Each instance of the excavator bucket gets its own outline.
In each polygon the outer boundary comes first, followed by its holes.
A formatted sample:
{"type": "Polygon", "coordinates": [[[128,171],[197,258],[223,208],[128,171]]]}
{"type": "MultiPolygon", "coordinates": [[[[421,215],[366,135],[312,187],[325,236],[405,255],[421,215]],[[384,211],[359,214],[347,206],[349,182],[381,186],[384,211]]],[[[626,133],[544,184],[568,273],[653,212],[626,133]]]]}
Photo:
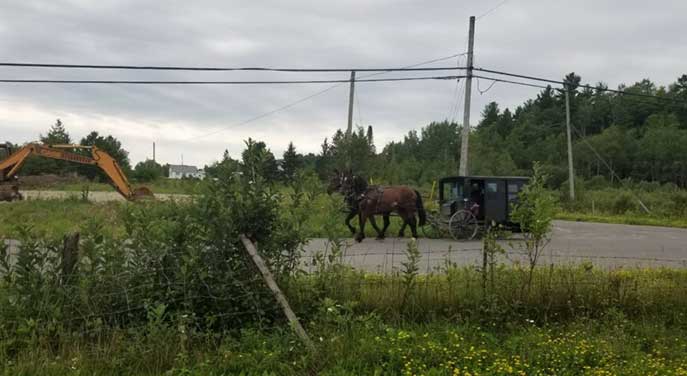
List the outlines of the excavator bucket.
{"type": "Polygon", "coordinates": [[[19,189],[17,185],[0,184],[0,201],[16,201],[23,200],[23,195],[19,191],[19,189]]]}
{"type": "Polygon", "coordinates": [[[132,198],[133,200],[137,201],[139,200],[154,199],[155,197],[151,190],[149,188],[142,186],[143,187],[138,187],[133,189],[132,192],[133,193],[132,198]]]}

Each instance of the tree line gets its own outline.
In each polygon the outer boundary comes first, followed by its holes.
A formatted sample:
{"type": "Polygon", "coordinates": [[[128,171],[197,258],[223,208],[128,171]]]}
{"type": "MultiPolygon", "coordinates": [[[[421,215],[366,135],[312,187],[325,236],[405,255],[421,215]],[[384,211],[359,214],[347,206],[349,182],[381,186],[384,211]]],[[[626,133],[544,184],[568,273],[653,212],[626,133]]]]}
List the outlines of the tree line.
{"type": "MultiPolygon", "coordinates": [[[[161,165],[152,160],[141,161],[132,168],[128,151],[124,149],[122,143],[112,135],[103,136],[96,131],[92,131],[80,140],[77,144],[87,146],[95,146],[105,151],[115,159],[127,176],[131,176],[140,181],[150,181],[163,176],[168,176],[169,165],[161,165]]],[[[101,170],[94,166],[74,164],[66,161],[30,156],[22,168],[21,175],[43,175],[47,174],[64,175],[77,175],[92,180],[107,181],[107,178],[101,170]]],[[[72,144],[76,141],[70,134],[61,120],[57,119],[55,123],[50,127],[45,135],[41,134],[39,138],[40,143],[51,145],[72,144]]],[[[77,150],[73,152],[89,155],[87,151],[77,150]]],[[[14,150],[18,149],[22,145],[11,145],[14,150]]]]}
{"type": "MultiPolygon", "coordinates": [[[[581,77],[573,72],[563,78],[570,89],[571,122],[573,127],[573,144],[576,175],[584,179],[603,180],[612,185],[619,179],[671,183],[681,187],[687,186],[687,75],[683,75],[666,87],[658,86],[647,78],[632,85],[621,85],[617,88],[625,93],[607,91],[608,86],[600,82],[593,88],[580,87],[581,77]]],[[[551,179],[548,183],[556,188],[563,186],[568,177],[566,133],[565,92],[548,86],[513,110],[506,108],[502,110],[496,101],[487,104],[481,114],[481,120],[471,132],[469,170],[472,175],[528,175],[535,161],[539,161],[551,179]]],[[[460,160],[461,124],[445,120],[431,123],[416,131],[411,131],[399,141],[388,143],[379,153],[375,149],[370,126],[365,132],[361,127],[347,138],[339,129],[331,139],[325,139],[318,154],[309,154],[301,157],[305,166],[325,178],[333,168],[350,168],[386,184],[408,183],[413,184],[427,184],[443,176],[456,175],[460,160]]]]}

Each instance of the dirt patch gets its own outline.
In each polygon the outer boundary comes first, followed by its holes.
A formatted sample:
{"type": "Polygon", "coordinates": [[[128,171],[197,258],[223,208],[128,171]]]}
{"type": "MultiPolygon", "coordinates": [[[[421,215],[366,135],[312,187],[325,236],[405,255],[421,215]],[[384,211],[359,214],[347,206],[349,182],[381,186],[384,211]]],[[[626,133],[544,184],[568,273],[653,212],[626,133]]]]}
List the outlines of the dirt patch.
{"type": "MultiPolygon", "coordinates": [[[[27,200],[54,199],[78,199],[82,198],[82,194],[79,192],[43,190],[21,190],[27,200]]],[[[118,192],[111,192],[93,191],[88,193],[88,200],[95,202],[120,201],[126,201],[118,192]]],[[[154,199],[163,201],[168,200],[172,200],[181,201],[188,200],[193,196],[184,194],[161,194],[154,194],[154,199]]]]}
{"type": "Polygon", "coordinates": [[[44,189],[66,184],[86,184],[88,180],[77,175],[64,175],[66,176],[51,174],[47,174],[43,175],[20,176],[18,180],[18,183],[22,189],[44,189]]]}

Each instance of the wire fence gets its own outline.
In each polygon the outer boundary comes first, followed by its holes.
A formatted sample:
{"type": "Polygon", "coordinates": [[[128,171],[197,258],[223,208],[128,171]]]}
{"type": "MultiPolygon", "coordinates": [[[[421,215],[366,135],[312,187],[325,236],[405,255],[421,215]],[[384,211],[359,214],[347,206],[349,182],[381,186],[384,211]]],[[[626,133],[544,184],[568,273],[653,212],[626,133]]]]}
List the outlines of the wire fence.
{"type": "MultiPolygon", "coordinates": [[[[563,247],[559,244],[552,244],[544,248],[538,258],[538,265],[566,265],[588,263],[605,268],[636,267],[658,267],[687,268],[687,244],[677,248],[665,247],[659,244],[642,254],[631,254],[618,243],[595,248],[587,246],[576,248],[572,246],[563,247]]],[[[350,239],[343,242],[339,247],[337,256],[342,263],[368,272],[387,273],[397,272],[408,259],[407,247],[410,239],[393,238],[382,241],[366,240],[362,243],[355,243],[350,239]]],[[[483,249],[480,241],[460,242],[453,242],[440,239],[420,239],[416,242],[420,255],[421,272],[426,273],[434,273],[445,269],[447,265],[454,266],[480,266],[483,262],[483,249]]],[[[497,254],[497,262],[507,265],[518,264],[526,264],[530,261],[522,239],[501,240],[504,253],[497,254]]],[[[318,240],[306,247],[306,251],[302,258],[303,269],[309,272],[313,272],[313,262],[320,258],[330,256],[336,247],[334,243],[322,240],[318,240]]]]}
{"type": "MultiPolygon", "coordinates": [[[[324,297],[343,302],[354,300],[364,309],[418,318],[436,315],[466,314],[477,310],[483,302],[485,291],[489,291],[514,312],[544,311],[559,314],[617,306],[646,311],[668,304],[682,304],[687,297],[687,274],[675,270],[687,267],[687,259],[649,256],[597,254],[550,248],[542,252],[532,289],[523,294],[527,277],[526,268],[502,268],[509,264],[527,265],[527,252],[518,246],[518,239],[503,240],[504,252],[487,261],[480,241],[448,243],[439,239],[418,239],[415,258],[408,247],[410,239],[391,238],[383,241],[368,240],[364,242],[315,240],[305,249],[300,261],[300,270],[307,272],[282,281],[289,300],[295,302],[300,314],[311,315],[324,297]],[[640,272],[631,278],[615,277],[595,266],[667,267],[671,271],[664,275],[640,272]],[[333,265],[353,266],[353,270],[332,268],[333,265]],[[576,265],[567,269],[553,265],[576,265]],[[599,272],[589,273],[592,268],[599,272]]],[[[283,315],[259,273],[232,274],[205,284],[202,275],[232,272],[228,265],[199,263],[191,274],[183,275],[183,266],[152,263],[141,273],[134,268],[119,270],[120,261],[99,270],[77,269],[73,275],[63,271],[58,248],[48,247],[40,251],[55,255],[48,263],[36,262],[33,270],[13,270],[15,280],[10,281],[0,274],[0,287],[5,288],[21,277],[27,284],[14,286],[14,290],[0,291],[0,297],[6,304],[0,305],[0,332],[28,330],[40,323],[42,330],[59,330],[82,337],[118,329],[144,333],[160,326],[179,325],[179,331],[205,330],[219,323],[221,328],[240,328],[245,322],[269,324],[283,315]]],[[[5,240],[6,255],[16,263],[23,246],[17,242],[5,240]]],[[[183,257],[189,254],[171,252],[173,257],[183,257]]]]}

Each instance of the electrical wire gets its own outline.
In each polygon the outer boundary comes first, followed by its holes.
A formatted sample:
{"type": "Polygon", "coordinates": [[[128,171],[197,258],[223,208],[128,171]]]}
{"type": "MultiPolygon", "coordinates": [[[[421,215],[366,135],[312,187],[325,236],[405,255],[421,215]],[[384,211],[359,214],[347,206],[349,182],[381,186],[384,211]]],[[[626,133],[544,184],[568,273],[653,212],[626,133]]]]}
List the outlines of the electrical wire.
{"type": "MultiPolygon", "coordinates": [[[[323,94],[342,85],[342,83],[338,83],[324,89],[298,99],[283,106],[277,108],[257,115],[253,117],[232,125],[218,129],[209,133],[189,138],[188,140],[194,140],[217,134],[227,130],[242,126],[295,106],[310,99],[323,94]]],[[[403,68],[412,68],[420,66],[450,59],[460,56],[465,56],[467,52],[458,53],[443,57],[432,59],[406,66],[403,68]]],[[[361,76],[360,79],[363,79],[389,73],[385,71],[386,72],[377,72],[361,76]]]]}
{"type": "MultiPolygon", "coordinates": [[[[386,72],[397,71],[430,71],[453,70],[461,69],[458,67],[426,67],[422,68],[410,67],[386,68],[281,68],[259,67],[202,67],[168,66],[150,66],[128,65],[103,65],[81,64],[29,63],[0,62],[0,66],[8,67],[31,68],[48,68],[71,69],[95,69],[118,70],[149,70],[182,71],[251,71],[278,72],[300,73],[311,72],[348,72],[352,71],[365,72],[373,72],[382,71],[386,72]]],[[[439,58],[434,61],[441,61],[447,58],[439,58]]]]}
{"type": "Polygon", "coordinates": [[[482,90],[480,88],[480,84],[479,77],[477,77],[477,89],[481,96],[487,92],[495,85],[497,81],[492,81],[492,83],[486,88],[488,89],[482,90]]]}
{"type": "MultiPolygon", "coordinates": [[[[667,101],[675,102],[687,105],[687,103],[673,98],[664,97],[648,94],[628,92],[628,91],[593,86],[586,84],[579,84],[577,87],[585,88],[598,91],[609,92],[630,96],[650,98],[667,101]]],[[[519,78],[536,81],[545,82],[553,84],[563,85],[564,86],[568,84],[565,81],[555,80],[533,76],[488,69],[475,67],[473,70],[482,72],[495,74],[519,78]]],[[[500,82],[504,82],[542,88],[547,88],[544,86],[536,85],[498,79],[500,82]]],[[[495,78],[482,77],[481,78],[493,80],[495,78]]]]}
{"type": "Polygon", "coordinates": [[[488,15],[499,8],[503,5],[510,0],[503,0],[498,4],[479,16],[476,17],[476,20],[478,20],[488,15]]]}
{"type": "Polygon", "coordinates": [[[532,87],[544,89],[548,88],[548,86],[533,84],[527,83],[525,82],[502,79],[497,78],[478,75],[473,75],[474,78],[481,78],[486,80],[490,80],[496,82],[508,83],[518,85],[532,87]]]}
{"type": "MultiPolygon", "coordinates": [[[[143,80],[63,80],[29,79],[0,79],[0,83],[19,83],[60,84],[123,84],[146,85],[244,85],[255,85],[266,84],[271,85],[294,84],[310,84],[333,83],[347,83],[351,81],[347,79],[333,80],[298,80],[276,81],[165,81],[143,80]]],[[[378,79],[356,79],[356,82],[382,82],[405,81],[430,80],[450,80],[460,78],[464,76],[424,76],[419,77],[384,78],[378,79]]]]}

